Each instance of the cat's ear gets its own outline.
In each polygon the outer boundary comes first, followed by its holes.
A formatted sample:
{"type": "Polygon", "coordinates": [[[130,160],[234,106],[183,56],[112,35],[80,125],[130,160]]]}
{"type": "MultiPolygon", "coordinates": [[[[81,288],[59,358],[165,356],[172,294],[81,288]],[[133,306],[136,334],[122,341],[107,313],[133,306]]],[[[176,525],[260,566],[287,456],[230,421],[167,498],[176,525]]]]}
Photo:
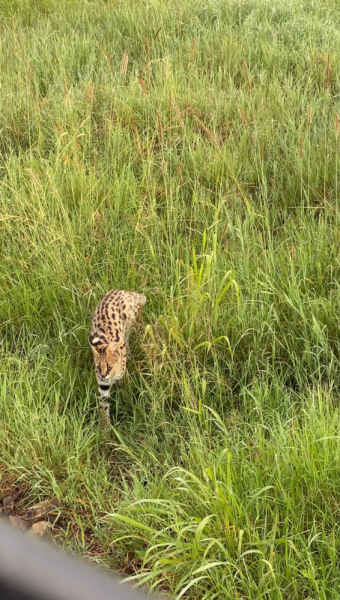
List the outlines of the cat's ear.
{"type": "Polygon", "coordinates": [[[121,353],[119,345],[115,342],[110,342],[107,347],[105,352],[107,357],[112,358],[110,359],[115,359],[117,360],[120,356],[121,353]]]}
{"type": "Polygon", "coordinates": [[[107,350],[108,344],[98,337],[98,336],[91,334],[88,339],[89,343],[90,344],[94,354],[97,355],[101,354],[107,350]]]}

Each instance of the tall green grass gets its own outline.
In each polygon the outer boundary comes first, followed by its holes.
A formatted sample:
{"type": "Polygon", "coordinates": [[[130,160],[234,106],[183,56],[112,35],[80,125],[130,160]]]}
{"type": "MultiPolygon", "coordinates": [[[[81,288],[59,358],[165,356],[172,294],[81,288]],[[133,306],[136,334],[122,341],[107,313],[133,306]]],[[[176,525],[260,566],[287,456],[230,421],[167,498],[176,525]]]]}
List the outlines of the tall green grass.
{"type": "Polygon", "coordinates": [[[340,441],[339,430],[340,287],[339,216],[339,43],[336,1],[261,0],[161,2],[59,0],[0,1],[0,135],[1,371],[0,487],[15,482],[29,488],[26,502],[58,496],[68,525],[56,534],[66,547],[118,570],[151,590],[165,590],[174,599],[335,599],[339,597],[339,500],[340,441]],[[101,296],[111,288],[134,289],[147,295],[143,323],[133,337],[127,376],[112,394],[113,427],[109,441],[102,436],[98,423],[95,377],[87,338],[94,309],[101,296]]]}

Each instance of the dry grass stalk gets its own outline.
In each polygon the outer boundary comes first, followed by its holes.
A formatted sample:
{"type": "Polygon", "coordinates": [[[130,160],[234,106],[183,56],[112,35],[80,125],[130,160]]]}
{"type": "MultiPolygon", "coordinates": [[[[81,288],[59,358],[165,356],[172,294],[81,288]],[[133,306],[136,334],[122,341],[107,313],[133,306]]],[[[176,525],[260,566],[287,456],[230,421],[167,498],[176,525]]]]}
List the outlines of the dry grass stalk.
{"type": "Polygon", "coordinates": [[[247,128],[248,126],[247,118],[246,117],[244,113],[240,107],[239,108],[239,112],[241,116],[243,123],[244,127],[247,128]]]}
{"type": "Polygon", "coordinates": [[[154,37],[154,40],[156,40],[162,28],[162,26],[160,26],[156,33],[154,37]]]}
{"type": "Polygon", "coordinates": [[[106,58],[111,69],[113,68],[113,63],[111,57],[103,47],[101,47],[101,49],[103,53],[106,58]]]}
{"type": "Polygon", "coordinates": [[[183,121],[181,113],[177,104],[170,91],[170,105],[173,106],[174,109],[180,126],[184,131],[185,128],[184,121],[183,121]]]}
{"type": "Polygon", "coordinates": [[[227,220],[221,234],[220,240],[221,244],[227,232],[229,226],[229,222],[227,220]]]}
{"type": "Polygon", "coordinates": [[[251,89],[251,85],[249,73],[246,61],[243,58],[243,67],[244,69],[247,82],[248,88],[251,89]]]}
{"type": "Polygon", "coordinates": [[[291,257],[294,262],[296,261],[296,249],[293,245],[290,249],[290,253],[291,257]]]}
{"type": "Polygon", "coordinates": [[[119,74],[125,77],[127,73],[127,69],[129,60],[128,55],[126,51],[124,51],[121,62],[119,74]]]}
{"type": "Polygon", "coordinates": [[[33,170],[29,168],[25,168],[25,172],[29,175],[30,178],[33,182],[40,192],[41,194],[43,193],[43,189],[36,175],[33,171],[33,170]]]}
{"type": "Polygon", "coordinates": [[[146,88],[144,80],[139,75],[137,76],[138,82],[139,83],[142,93],[142,95],[145,96],[146,92],[146,88]]]}
{"type": "Polygon", "coordinates": [[[308,126],[310,127],[312,124],[312,108],[310,104],[308,107],[308,126]]]}
{"type": "Polygon", "coordinates": [[[201,128],[206,134],[209,139],[213,144],[215,147],[219,149],[219,145],[217,141],[213,135],[200,119],[195,115],[194,114],[194,118],[201,128]]]}
{"type": "Polygon", "coordinates": [[[340,135],[339,134],[339,114],[337,113],[335,113],[335,128],[336,136],[340,135]]]}
{"type": "Polygon", "coordinates": [[[64,105],[67,106],[69,105],[70,101],[71,88],[69,88],[66,92],[65,94],[64,105]]]}
{"type": "Polygon", "coordinates": [[[328,54],[327,59],[326,75],[325,82],[325,90],[328,90],[329,86],[330,67],[330,54],[328,54]]]}
{"type": "Polygon", "coordinates": [[[159,136],[160,142],[163,143],[163,128],[162,123],[161,116],[159,111],[157,111],[157,121],[159,136]]]}
{"type": "Polygon", "coordinates": [[[177,171],[181,187],[183,184],[182,168],[181,165],[178,165],[177,167],[177,171]]]}
{"type": "Polygon", "coordinates": [[[86,98],[89,103],[92,104],[94,97],[94,91],[95,87],[94,84],[92,84],[87,88],[86,93],[86,98]]]}
{"type": "Polygon", "coordinates": [[[261,147],[260,152],[261,160],[263,163],[264,159],[265,143],[265,138],[263,134],[261,137],[261,147]]]}

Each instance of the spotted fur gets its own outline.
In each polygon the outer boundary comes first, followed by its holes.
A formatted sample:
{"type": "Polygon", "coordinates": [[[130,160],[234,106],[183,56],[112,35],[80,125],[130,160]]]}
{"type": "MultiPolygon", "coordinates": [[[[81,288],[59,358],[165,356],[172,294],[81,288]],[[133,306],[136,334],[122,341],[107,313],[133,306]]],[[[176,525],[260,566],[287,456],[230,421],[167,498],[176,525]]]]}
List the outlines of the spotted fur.
{"type": "Polygon", "coordinates": [[[93,352],[95,371],[98,384],[100,400],[100,407],[103,412],[104,421],[107,426],[110,422],[109,403],[105,401],[109,395],[111,385],[117,382],[123,377],[126,367],[126,355],[129,335],[138,315],[141,311],[146,302],[146,297],[141,293],[113,290],[108,292],[98,305],[94,314],[89,342],[93,352]]]}

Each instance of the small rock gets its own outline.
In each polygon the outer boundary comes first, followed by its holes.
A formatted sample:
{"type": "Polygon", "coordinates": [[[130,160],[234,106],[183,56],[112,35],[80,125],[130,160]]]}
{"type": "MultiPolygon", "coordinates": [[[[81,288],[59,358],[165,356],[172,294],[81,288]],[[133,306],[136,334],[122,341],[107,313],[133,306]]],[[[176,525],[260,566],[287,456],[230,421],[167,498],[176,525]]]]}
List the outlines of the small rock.
{"type": "Polygon", "coordinates": [[[12,511],[12,507],[10,506],[6,506],[8,507],[1,507],[0,510],[0,515],[4,515],[7,516],[11,515],[12,511]]]}
{"type": "Polygon", "coordinates": [[[25,531],[29,528],[29,524],[19,516],[11,516],[13,515],[9,516],[9,520],[13,527],[25,531]]]}
{"type": "Polygon", "coordinates": [[[15,497],[13,496],[6,496],[3,500],[3,507],[6,508],[10,507],[13,508],[14,504],[15,497]]]}
{"type": "Polygon", "coordinates": [[[59,504],[58,499],[54,498],[55,499],[45,501],[35,505],[27,510],[25,516],[26,519],[33,523],[44,520],[47,515],[54,509],[58,508],[59,504]]]}
{"type": "Polygon", "coordinates": [[[46,535],[47,532],[49,528],[49,523],[45,521],[41,521],[32,525],[28,532],[29,535],[38,536],[42,537],[42,536],[46,535]]]}

